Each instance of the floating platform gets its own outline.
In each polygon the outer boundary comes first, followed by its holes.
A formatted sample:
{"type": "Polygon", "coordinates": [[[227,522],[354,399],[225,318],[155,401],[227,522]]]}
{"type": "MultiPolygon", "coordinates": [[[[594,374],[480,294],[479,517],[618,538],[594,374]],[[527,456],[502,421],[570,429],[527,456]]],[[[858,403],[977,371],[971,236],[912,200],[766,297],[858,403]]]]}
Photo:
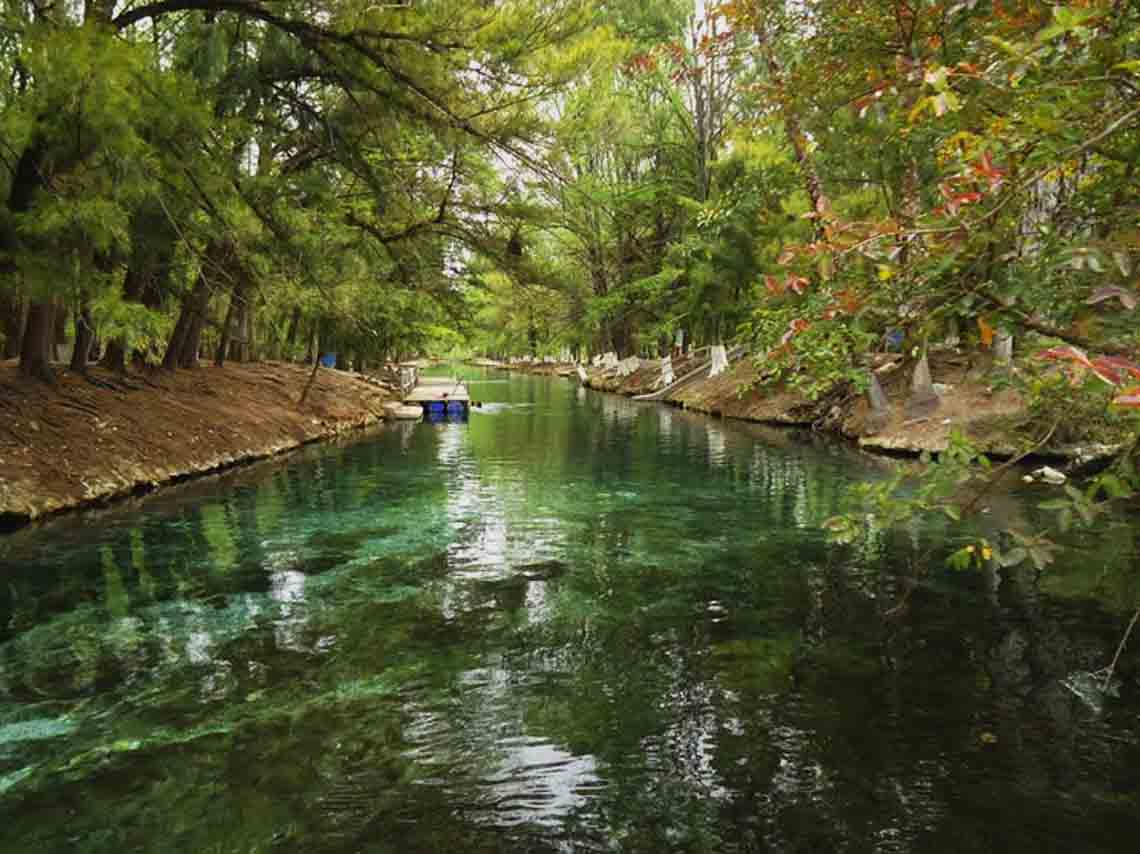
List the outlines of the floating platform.
{"type": "Polygon", "coordinates": [[[408,420],[406,421],[421,420],[424,414],[422,407],[414,405],[407,405],[394,402],[385,405],[385,418],[388,420],[408,420]]]}
{"type": "Polygon", "coordinates": [[[420,377],[415,387],[405,395],[404,402],[405,406],[419,406],[426,421],[465,421],[469,415],[470,397],[466,384],[454,378],[420,377]]]}

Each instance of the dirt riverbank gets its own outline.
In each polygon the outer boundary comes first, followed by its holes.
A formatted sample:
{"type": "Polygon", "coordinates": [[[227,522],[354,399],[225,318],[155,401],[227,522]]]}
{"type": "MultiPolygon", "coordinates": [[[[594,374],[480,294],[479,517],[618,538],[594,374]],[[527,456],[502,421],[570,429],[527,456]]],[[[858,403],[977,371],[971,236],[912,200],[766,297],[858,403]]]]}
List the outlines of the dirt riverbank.
{"type": "MultiPolygon", "coordinates": [[[[705,414],[773,425],[810,427],[854,441],[870,451],[893,454],[914,454],[945,451],[953,430],[960,430],[983,452],[1000,457],[1018,454],[1036,433],[1026,417],[1025,401],[1007,384],[997,382],[992,366],[984,359],[973,360],[952,350],[931,354],[930,367],[938,392],[937,399],[915,407],[909,391],[915,361],[898,356],[881,358],[874,368],[890,403],[887,413],[872,414],[866,395],[838,389],[813,401],[794,391],[760,384],[758,369],[751,358],[736,360],[718,377],[698,376],[662,397],[663,402],[705,414]]],[[[661,361],[644,360],[625,376],[617,369],[588,368],[585,385],[590,388],[631,397],[655,391],[660,385],[661,361]]],[[[1072,444],[1049,444],[1037,450],[1037,456],[1088,463],[1114,456],[1123,444],[1091,436],[1088,441],[1072,444]]],[[[674,375],[679,378],[704,364],[702,359],[689,356],[673,360],[674,375]]],[[[516,364],[508,369],[539,373],[567,373],[562,366],[546,364],[516,364]]]]}
{"type": "Polygon", "coordinates": [[[0,528],[11,528],[44,515],[105,501],[168,483],[278,454],[296,447],[373,424],[383,417],[387,391],[361,375],[320,368],[303,407],[297,405],[311,372],[311,367],[282,363],[229,364],[223,368],[207,366],[170,373],[158,371],[120,376],[93,367],[87,378],[63,371],[54,387],[20,376],[14,362],[0,362],[0,528]]]}

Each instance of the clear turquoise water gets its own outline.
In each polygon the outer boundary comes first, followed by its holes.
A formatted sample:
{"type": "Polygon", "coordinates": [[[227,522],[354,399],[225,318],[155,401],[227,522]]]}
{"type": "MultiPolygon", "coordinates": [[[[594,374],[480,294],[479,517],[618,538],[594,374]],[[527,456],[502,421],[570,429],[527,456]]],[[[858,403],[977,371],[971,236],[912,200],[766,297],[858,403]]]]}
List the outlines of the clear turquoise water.
{"type": "MultiPolygon", "coordinates": [[[[1117,697],[1084,696],[1072,676],[1108,663],[1137,593],[1133,531],[1127,525],[1081,539],[1064,563],[1044,576],[955,574],[940,563],[956,534],[943,526],[869,533],[857,546],[829,546],[818,529],[855,481],[880,476],[891,464],[838,446],[580,391],[567,381],[479,374],[471,394],[489,403],[465,425],[397,425],[345,444],[321,447],[96,513],[66,518],[0,540],[0,851],[403,852],[561,851],[950,852],[1135,851],[1140,827],[1140,657],[1125,654],[1117,697]],[[887,619],[916,560],[931,563],[905,610],[887,619]]],[[[1038,518],[1020,495],[995,497],[986,525],[1038,518]]]]}

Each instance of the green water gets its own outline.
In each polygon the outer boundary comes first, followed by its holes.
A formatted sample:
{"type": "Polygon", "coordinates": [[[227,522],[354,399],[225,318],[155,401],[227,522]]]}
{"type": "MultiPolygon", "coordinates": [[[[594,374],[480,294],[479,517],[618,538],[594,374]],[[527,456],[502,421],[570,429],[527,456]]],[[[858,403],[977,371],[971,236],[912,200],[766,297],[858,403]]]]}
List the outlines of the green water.
{"type": "MultiPolygon", "coordinates": [[[[93,514],[62,519],[0,540],[0,852],[496,852],[501,851],[1016,852],[1136,851],[1140,832],[1140,656],[1125,654],[1114,697],[1083,691],[1079,674],[1108,663],[1137,594],[1133,529],[1124,525],[1076,540],[1076,550],[1046,576],[955,574],[940,563],[957,534],[944,526],[868,534],[857,546],[828,546],[818,529],[854,482],[881,476],[891,464],[842,447],[581,391],[565,380],[485,375],[470,390],[488,404],[465,425],[396,425],[343,445],[322,447],[93,514]],[[890,619],[915,560],[933,567],[890,619]]],[[[1037,520],[1020,495],[995,497],[984,525],[1037,520]]]]}

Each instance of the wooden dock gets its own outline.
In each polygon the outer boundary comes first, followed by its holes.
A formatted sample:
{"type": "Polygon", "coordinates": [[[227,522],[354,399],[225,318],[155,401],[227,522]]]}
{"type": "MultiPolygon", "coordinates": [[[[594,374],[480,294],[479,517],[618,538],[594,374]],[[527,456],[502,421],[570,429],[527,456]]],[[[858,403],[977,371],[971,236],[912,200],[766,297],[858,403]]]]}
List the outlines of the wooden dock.
{"type": "Polygon", "coordinates": [[[424,377],[420,376],[414,387],[403,396],[405,405],[422,407],[425,416],[429,417],[443,415],[461,415],[465,417],[469,414],[470,398],[466,384],[456,378],[442,377],[424,377]]]}

